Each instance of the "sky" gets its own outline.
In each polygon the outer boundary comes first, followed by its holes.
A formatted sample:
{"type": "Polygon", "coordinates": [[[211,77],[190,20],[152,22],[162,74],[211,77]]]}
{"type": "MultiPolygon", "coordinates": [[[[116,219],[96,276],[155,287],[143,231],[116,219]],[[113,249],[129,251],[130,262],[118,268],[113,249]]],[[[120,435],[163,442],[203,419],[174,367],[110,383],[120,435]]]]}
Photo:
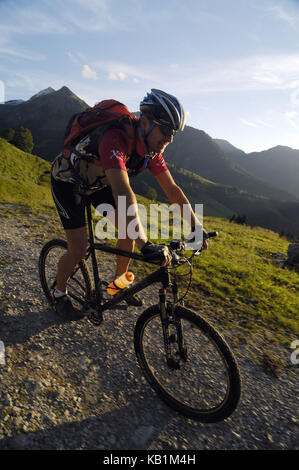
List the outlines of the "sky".
{"type": "Polygon", "coordinates": [[[126,103],[131,111],[137,111],[141,100],[151,88],[157,88],[175,95],[183,105],[187,116],[187,125],[203,130],[213,138],[224,139],[245,152],[262,151],[278,145],[299,149],[299,0],[47,0],[0,0],[0,102],[16,99],[28,99],[37,92],[50,86],[56,90],[65,85],[91,106],[103,99],[114,98],[126,103]]]}

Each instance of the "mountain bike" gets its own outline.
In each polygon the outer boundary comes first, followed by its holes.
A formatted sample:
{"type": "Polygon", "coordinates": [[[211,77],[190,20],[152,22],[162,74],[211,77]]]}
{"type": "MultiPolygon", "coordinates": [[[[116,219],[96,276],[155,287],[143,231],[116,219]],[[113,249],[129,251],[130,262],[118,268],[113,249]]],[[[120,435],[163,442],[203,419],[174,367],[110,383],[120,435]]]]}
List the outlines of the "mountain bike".
{"type": "MultiPolygon", "coordinates": [[[[149,286],[159,283],[158,303],[150,306],[138,317],[134,332],[134,347],[139,365],[150,386],[166,404],[186,417],[203,422],[210,423],[224,420],[233,413],[239,402],[241,391],[240,373],[234,356],[228,344],[210,323],[199,314],[183,306],[184,298],[189,290],[192,278],[192,262],[195,256],[199,256],[202,250],[193,250],[191,256],[184,256],[187,247],[182,241],[174,240],[168,246],[172,256],[172,264],[167,267],[160,267],[136,283],[113,296],[107,294],[107,282],[100,278],[96,251],[129,257],[138,261],[149,263],[141,254],[128,252],[95,240],[90,204],[86,205],[89,236],[89,243],[85,258],[76,267],[68,282],[68,292],[74,305],[82,310],[93,325],[100,326],[103,320],[103,312],[119,308],[125,308],[121,303],[126,297],[139,292],[149,286]],[[188,268],[189,283],[183,296],[178,295],[179,284],[176,279],[176,270],[185,264],[188,268]],[[92,279],[87,263],[91,259],[93,275],[92,279]]],[[[58,261],[67,248],[66,240],[54,239],[43,245],[39,260],[39,271],[42,288],[51,308],[56,309],[49,291],[55,286],[57,265],[58,261]]],[[[209,239],[216,236],[218,232],[208,232],[209,239]]]]}

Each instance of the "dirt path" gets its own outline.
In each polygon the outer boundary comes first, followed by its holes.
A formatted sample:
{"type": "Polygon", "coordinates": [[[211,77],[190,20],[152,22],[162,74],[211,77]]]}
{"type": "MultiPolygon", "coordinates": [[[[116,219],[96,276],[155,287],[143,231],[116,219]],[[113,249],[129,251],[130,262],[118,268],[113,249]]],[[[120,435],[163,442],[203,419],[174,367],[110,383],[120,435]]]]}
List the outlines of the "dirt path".
{"type": "MultiPolygon", "coordinates": [[[[246,345],[235,351],[240,366],[243,383],[243,392],[240,405],[233,415],[224,422],[213,424],[204,424],[184,418],[164,405],[146,383],[136,362],[133,346],[133,332],[138,310],[134,308],[121,312],[105,315],[105,320],[100,328],[96,328],[87,320],[76,322],[61,322],[49,308],[41,291],[37,266],[39,254],[45,237],[32,229],[29,220],[19,217],[0,217],[1,234],[0,245],[0,340],[6,349],[0,364],[0,449],[98,449],[121,450],[144,449],[152,450],[249,449],[298,449],[296,414],[296,367],[289,365],[283,369],[279,379],[267,373],[253,361],[246,345]]],[[[153,291],[147,289],[144,298],[149,304],[153,303],[153,291]]],[[[289,364],[290,350],[283,353],[285,363],[289,364]]],[[[233,348],[229,331],[224,335],[233,348]]],[[[45,224],[52,223],[45,219],[45,224]]]]}

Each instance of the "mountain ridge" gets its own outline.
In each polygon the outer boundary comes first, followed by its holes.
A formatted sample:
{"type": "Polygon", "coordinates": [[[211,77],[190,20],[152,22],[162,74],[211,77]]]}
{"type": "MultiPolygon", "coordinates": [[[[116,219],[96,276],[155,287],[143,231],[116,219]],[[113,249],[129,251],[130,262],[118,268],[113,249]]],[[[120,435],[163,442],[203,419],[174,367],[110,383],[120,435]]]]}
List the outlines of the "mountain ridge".
{"type": "Polygon", "coordinates": [[[203,131],[189,126],[186,126],[183,132],[177,134],[172,144],[166,148],[165,155],[166,159],[178,166],[182,166],[191,171],[217,183],[239,187],[245,191],[266,196],[271,198],[285,200],[297,200],[297,196],[291,194],[284,189],[280,189],[261,179],[258,175],[254,175],[245,168],[244,168],[228,155],[223,150],[214,139],[203,131]]]}
{"type": "MultiPolygon", "coordinates": [[[[289,230],[299,232],[295,218],[299,220],[299,208],[296,196],[276,187],[252,174],[248,169],[233,161],[229,154],[222,149],[217,140],[212,138],[202,130],[196,129],[187,125],[182,133],[177,133],[173,142],[165,151],[165,158],[178,184],[182,184],[187,196],[191,198],[193,203],[199,201],[204,203],[209,214],[226,218],[230,217],[232,213],[245,214],[249,216],[250,223],[271,228],[276,231],[284,230],[287,225],[289,230]]],[[[32,132],[35,144],[34,153],[51,162],[61,149],[66,125],[73,114],[81,112],[90,106],[76,95],[68,87],[64,86],[58,90],[48,93],[40,93],[33,99],[14,107],[7,105],[0,105],[0,129],[22,125],[29,128],[32,132]]],[[[145,180],[147,185],[141,185],[132,181],[132,187],[136,187],[141,195],[145,195],[146,188],[155,187],[155,178],[145,180]]],[[[228,143],[226,145],[232,150],[233,146],[228,143]]]]}
{"type": "Polygon", "coordinates": [[[73,114],[83,111],[89,107],[85,102],[78,97],[67,87],[63,86],[58,90],[54,92],[41,95],[32,100],[25,101],[19,105],[14,107],[4,104],[0,105],[0,130],[9,127],[15,128],[22,125],[31,131],[35,145],[33,152],[48,161],[52,161],[61,149],[66,125],[73,114]]]}
{"type": "Polygon", "coordinates": [[[255,177],[260,176],[263,180],[292,194],[297,198],[299,197],[299,150],[290,147],[279,145],[270,148],[270,149],[259,152],[253,152],[246,154],[227,142],[217,139],[218,144],[229,156],[229,157],[241,167],[249,172],[255,177]]]}

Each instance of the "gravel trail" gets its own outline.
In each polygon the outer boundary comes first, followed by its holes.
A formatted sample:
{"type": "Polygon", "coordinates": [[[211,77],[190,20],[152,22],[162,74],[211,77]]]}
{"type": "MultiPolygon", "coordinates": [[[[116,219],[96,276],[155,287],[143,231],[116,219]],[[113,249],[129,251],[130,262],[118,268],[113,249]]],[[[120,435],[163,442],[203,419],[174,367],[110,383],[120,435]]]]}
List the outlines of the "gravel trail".
{"type": "MultiPolygon", "coordinates": [[[[133,346],[133,335],[135,322],[142,309],[130,308],[126,312],[119,311],[105,313],[102,327],[96,328],[86,319],[79,322],[62,322],[48,306],[41,290],[38,274],[38,259],[42,244],[50,238],[44,236],[45,227],[50,221],[41,221],[40,232],[34,231],[28,218],[18,215],[8,217],[0,216],[0,341],[5,350],[0,363],[0,449],[16,449],[67,450],[83,449],[124,450],[177,450],[280,449],[299,449],[296,393],[298,389],[297,373],[299,368],[290,363],[291,351],[281,350],[284,365],[279,378],[267,372],[254,361],[247,345],[241,345],[237,351],[231,341],[229,329],[223,334],[236,354],[242,376],[243,386],[241,402],[232,416],[223,422],[212,424],[199,423],[183,417],[163,404],[143,378],[135,357],[133,346]]],[[[148,305],[156,303],[155,289],[148,288],[142,296],[148,305]]],[[[262,344],[256,348],[255,354],[262,357],[263,349],[262,344]]]]}

